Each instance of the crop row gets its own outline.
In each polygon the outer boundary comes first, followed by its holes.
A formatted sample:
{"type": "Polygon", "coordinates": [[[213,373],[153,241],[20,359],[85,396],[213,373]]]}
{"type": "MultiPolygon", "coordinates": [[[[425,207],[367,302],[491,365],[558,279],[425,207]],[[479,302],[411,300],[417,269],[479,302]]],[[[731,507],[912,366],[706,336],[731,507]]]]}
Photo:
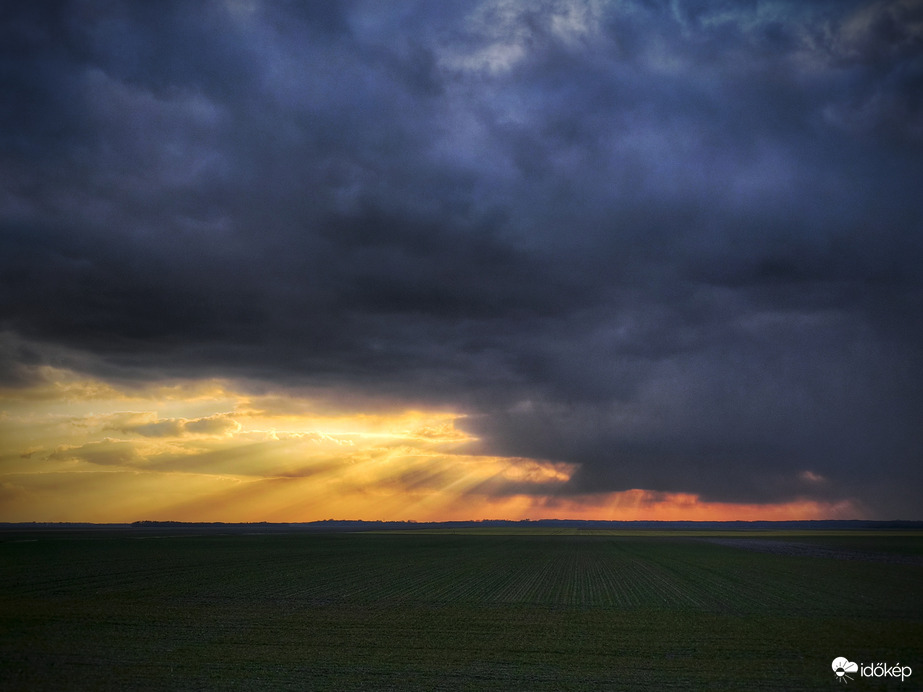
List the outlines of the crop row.
{"type": "Polygon", "coordinates": [[[738,613],[833,612],[847,601],[851,608],[901,616],[920,608],[914,595],[923,571],[918,565],[862,563],[760,553],[690,540],[638,539],[610,537],[378,536],[361,535],[293,536],[236,536],[151,540],[67,541],[55,544],[3,545],[3,551],[20,556],[0,565],[0,590],[9,597],[95,594],[138,598],[301,601],[310,603],[509,604],[738,613]]]}

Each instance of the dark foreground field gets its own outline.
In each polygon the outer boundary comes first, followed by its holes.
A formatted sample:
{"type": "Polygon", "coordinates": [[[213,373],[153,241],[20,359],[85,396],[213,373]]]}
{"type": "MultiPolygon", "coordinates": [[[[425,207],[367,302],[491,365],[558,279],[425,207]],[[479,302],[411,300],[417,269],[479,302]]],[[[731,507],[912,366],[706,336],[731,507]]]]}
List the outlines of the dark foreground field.
{"type": "Polygon", "coordinates": [[[923,539],[917,535],[682,536],[678,535],[507,535],[395,534],[162,535],[125,530],[83,532],[7,532],[0,535],[0,688],[16,690],[144,689],[441,690],[534,690],[697,689],[728,690],[921,689],[923,671],[923,539]],[[857,677],[841,689],[829,663],[839,655],[854,661],[910,665],[915,671],[905,682],[857,677]]]}

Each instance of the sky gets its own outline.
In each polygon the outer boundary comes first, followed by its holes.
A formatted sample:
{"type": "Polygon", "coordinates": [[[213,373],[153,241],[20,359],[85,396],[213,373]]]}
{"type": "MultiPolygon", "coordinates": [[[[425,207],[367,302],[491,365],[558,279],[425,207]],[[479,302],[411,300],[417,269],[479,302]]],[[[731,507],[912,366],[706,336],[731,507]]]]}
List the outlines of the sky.
{"type": "Polygon", "coordinates": [[[923,519],[923,2],[916,0],[721,1],[717,0],[300,2],[218,1],[2,3],[0,18],[0,521],[236,521],[540,519],[923,519]]]}

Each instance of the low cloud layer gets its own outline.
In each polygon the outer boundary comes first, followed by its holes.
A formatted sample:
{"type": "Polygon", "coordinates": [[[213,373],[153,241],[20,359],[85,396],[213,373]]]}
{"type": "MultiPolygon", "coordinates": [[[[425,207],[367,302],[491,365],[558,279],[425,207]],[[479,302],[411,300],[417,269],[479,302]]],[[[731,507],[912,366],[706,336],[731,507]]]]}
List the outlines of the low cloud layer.
{"type": "MultiPolygon", "coordinates": [[[[430,407],[467,414],[457,425],[479,438],[468,451],[570,465],[567,496],[632,489],[697,495],[709,501],[754,503],[853,498],[873,518],[919,517],[923,439],[923,197],[923,3],[914,0],[746,3],[460,2],[393,5],[359,2],[308,4],[228,2],[10,4],[0,25],[0,331],[0,377],[8,388],[29,388],[48,365],[125,387],[182,379],[227,378],[263,394],[312,393],[335,410],[430,407]]],[[[120,431],[148,437],[231,433],[230,419],[174,417],[120,431]]],[[[103,464],[118,451],[98,449],[103,464]]]]}

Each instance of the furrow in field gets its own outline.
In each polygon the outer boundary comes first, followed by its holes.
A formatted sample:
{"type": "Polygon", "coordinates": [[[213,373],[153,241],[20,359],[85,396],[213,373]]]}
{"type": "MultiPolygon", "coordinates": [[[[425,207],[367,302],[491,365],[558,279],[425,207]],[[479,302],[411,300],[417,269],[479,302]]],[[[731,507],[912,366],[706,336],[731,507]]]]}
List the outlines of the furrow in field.
{"type": "Polygon", "coordinates": [[[513,566],[507,572],[502,583],[498,584],[491,599],[496,602],[510,603],[536,601],[540,601],[542,597],[543,585],[550,580],[553,569],[553,563],[545,560],[534,565],[524,564],[513,566]]]}
{"type": "Polygon", "coordinates": [[[645,548],[650,551],[647,561],[648,575],[672,593],[676,606],[691,606],[699,610],[715,610],[731,612],[745,612],[764,607],[766,603],[775,599],[774,594],[764,591],[757,593],[752,588],[754,575],[744,575],[732,564],[722,561],[719,556],[715,559],[695,553],[691,557],[684,544],[663,544],[660,550],[654,552],[651,545],[645,548]]]}

